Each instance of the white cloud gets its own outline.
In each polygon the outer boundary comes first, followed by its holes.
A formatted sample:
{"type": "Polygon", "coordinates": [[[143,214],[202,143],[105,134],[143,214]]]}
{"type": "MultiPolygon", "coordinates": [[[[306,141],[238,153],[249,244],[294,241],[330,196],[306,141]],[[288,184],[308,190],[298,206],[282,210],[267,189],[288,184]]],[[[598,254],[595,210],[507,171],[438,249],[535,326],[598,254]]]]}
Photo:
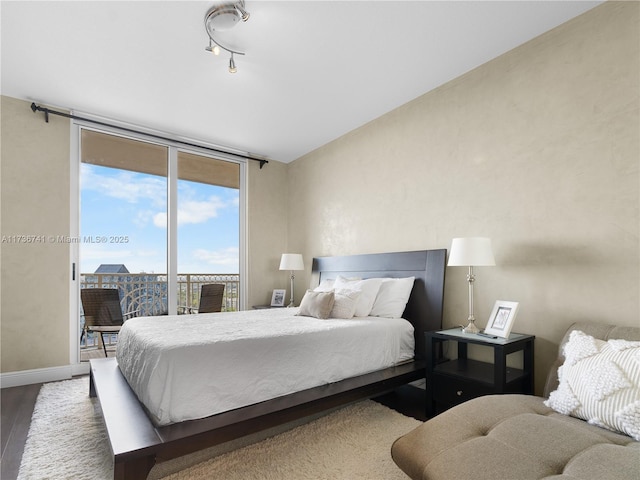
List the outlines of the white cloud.
{"type": "Polygon", "coordinates": [[[152,221],[155,214],[152,210],[138,210],[135,216],[131,219],[132,223],[138,227],[143,228],[151,221],[152,221]]]}
{"type": "Polygon", "coordinates": [[[167,214],[164,212],[160,212],[158,213],[153,215],[153,224],[157,227],[166,229],[167,227],[167,214]]]}
{"type": "Polygon", "coordinates": [[[186,200],[188,201],[179,202],[178,215],[178,224],[194,224],[203,223],[210,219],[218,216],[218,211],[226,206],[224,202],[219,197],[213,196],[206,201],[186,200]]]}
{"type": "MultiPolygon", "coordinates": [[[[197,224],[204,223],[210,219],[218,217],[218,211],[228,206],[217,196],[213,196],[204,201],[190,200],[179,202],[178,213],[178,225],[193,224],[197,224]]],[[[153,224],[158,227],[163,228],[167,228],[167,214],[164,212],[159,212],[153,215],[153,224]]]]}
{"type": "Polygon", "coordinates": [[[157,207],[165,207],[166,203],[167,189],[166,179],[149,175],[142,175],[137,173],[119,169],[115,175],[109,176],[97,174],[94,166],[83,163],[81,166],[81,189],[98,191],[102,194],[115,198],[127,201],[129,203],[138,203],[143,200],[151,200],[152,204],[157,207]]]}
{"type": "Polygon", "coordinates": [[[229,247],[224,249],[214,251],[210,251],[205,249],[197,249],[193,251],[194,258],[210,265],[233,265],[237,266],[239,263],[239,249],[236,247],[229,247]]]}

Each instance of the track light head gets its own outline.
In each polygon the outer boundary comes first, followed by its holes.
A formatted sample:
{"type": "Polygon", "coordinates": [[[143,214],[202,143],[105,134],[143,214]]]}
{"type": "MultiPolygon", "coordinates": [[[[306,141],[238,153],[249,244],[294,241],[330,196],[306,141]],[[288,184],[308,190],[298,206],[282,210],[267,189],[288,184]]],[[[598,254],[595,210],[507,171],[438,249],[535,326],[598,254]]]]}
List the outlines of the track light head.
{"type": "Polygon", "coordinates": [[[210,39],[208,47],[205,47],[205,50],[210,52],[217,56],[220,54],[220,47],[217,45],[212,43],[211,39],[210,39]]]}
{"type": "Polygon", "coordinates": [[[249,19],[250,15],[244,8],[243,2],[242,2],[235,5],[236,10],[240,13],[242,21],[245,22],[249,19]]]}
{"type": "Polygon", "coordinates": [[[236,73],[237,71],[233,55],[233,53],[231,53],[231,55],[229,65],[229,72],[232,73],[236,73]]]}

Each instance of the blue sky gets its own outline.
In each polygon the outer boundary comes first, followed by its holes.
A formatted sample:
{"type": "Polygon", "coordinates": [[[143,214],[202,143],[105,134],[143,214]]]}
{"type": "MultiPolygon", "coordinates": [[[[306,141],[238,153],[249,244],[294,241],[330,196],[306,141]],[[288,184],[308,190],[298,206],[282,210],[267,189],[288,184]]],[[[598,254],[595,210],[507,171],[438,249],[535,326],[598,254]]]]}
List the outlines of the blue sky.
{"type": "MultiPolygon", "coordinates": [[[[166,273],[166,259],[167,179],[162,177],[82,163],[81,168],[81,273],[93,273],[99,265],[105,263],[125,264],[131,273],[166,273]]],[[[180,180],[178,184],[178,273],[238,273],[239,243],[239,190],[180,180]]]]}

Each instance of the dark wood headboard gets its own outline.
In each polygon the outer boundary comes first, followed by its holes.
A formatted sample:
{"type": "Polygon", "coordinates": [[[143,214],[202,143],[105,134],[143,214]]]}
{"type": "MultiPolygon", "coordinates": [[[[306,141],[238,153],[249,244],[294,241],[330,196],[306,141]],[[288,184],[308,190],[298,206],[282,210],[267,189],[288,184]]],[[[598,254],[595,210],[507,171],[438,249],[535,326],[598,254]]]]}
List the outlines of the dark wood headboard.
{"type": "Polygon", "coordinates": [[[416,359],[425,359],[425,331],[442,329],[446,249],[416,251],[313,258],[312,282],[315,286],[325,279],[334,279],[339,275],[362,278],[387,277],[398,278],[415,276],[415,282],[403,316],[407,320],[411,322],[415,330],[416,349],[415,353],[416,359]]]}

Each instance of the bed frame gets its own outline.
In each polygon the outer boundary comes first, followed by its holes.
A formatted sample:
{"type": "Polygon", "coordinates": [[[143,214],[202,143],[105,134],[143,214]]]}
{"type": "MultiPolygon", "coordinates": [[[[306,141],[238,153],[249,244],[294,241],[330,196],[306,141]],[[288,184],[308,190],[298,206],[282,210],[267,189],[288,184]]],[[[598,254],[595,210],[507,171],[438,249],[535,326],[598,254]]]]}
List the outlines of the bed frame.
{"type": "Polygon", "coordinates": [[[425,355],[424,331],[441,329],[444,291],[444,278],[446,249],[405,252],[314,258],[312,270],[313,282],[342,275],[362,278],[415,276],[416,280],[403,317],[415,325],[416,357],[412,362],[309,389],[208,417],[160,427],[155,426],[120,371],[115,357],[91,360],[90,377],[90,397],[98,397],[114,460],[114,480],[146,479],[154,464],[175,458],[336,407],[391,391],[407,383],[425,378],[425,355]]]}

